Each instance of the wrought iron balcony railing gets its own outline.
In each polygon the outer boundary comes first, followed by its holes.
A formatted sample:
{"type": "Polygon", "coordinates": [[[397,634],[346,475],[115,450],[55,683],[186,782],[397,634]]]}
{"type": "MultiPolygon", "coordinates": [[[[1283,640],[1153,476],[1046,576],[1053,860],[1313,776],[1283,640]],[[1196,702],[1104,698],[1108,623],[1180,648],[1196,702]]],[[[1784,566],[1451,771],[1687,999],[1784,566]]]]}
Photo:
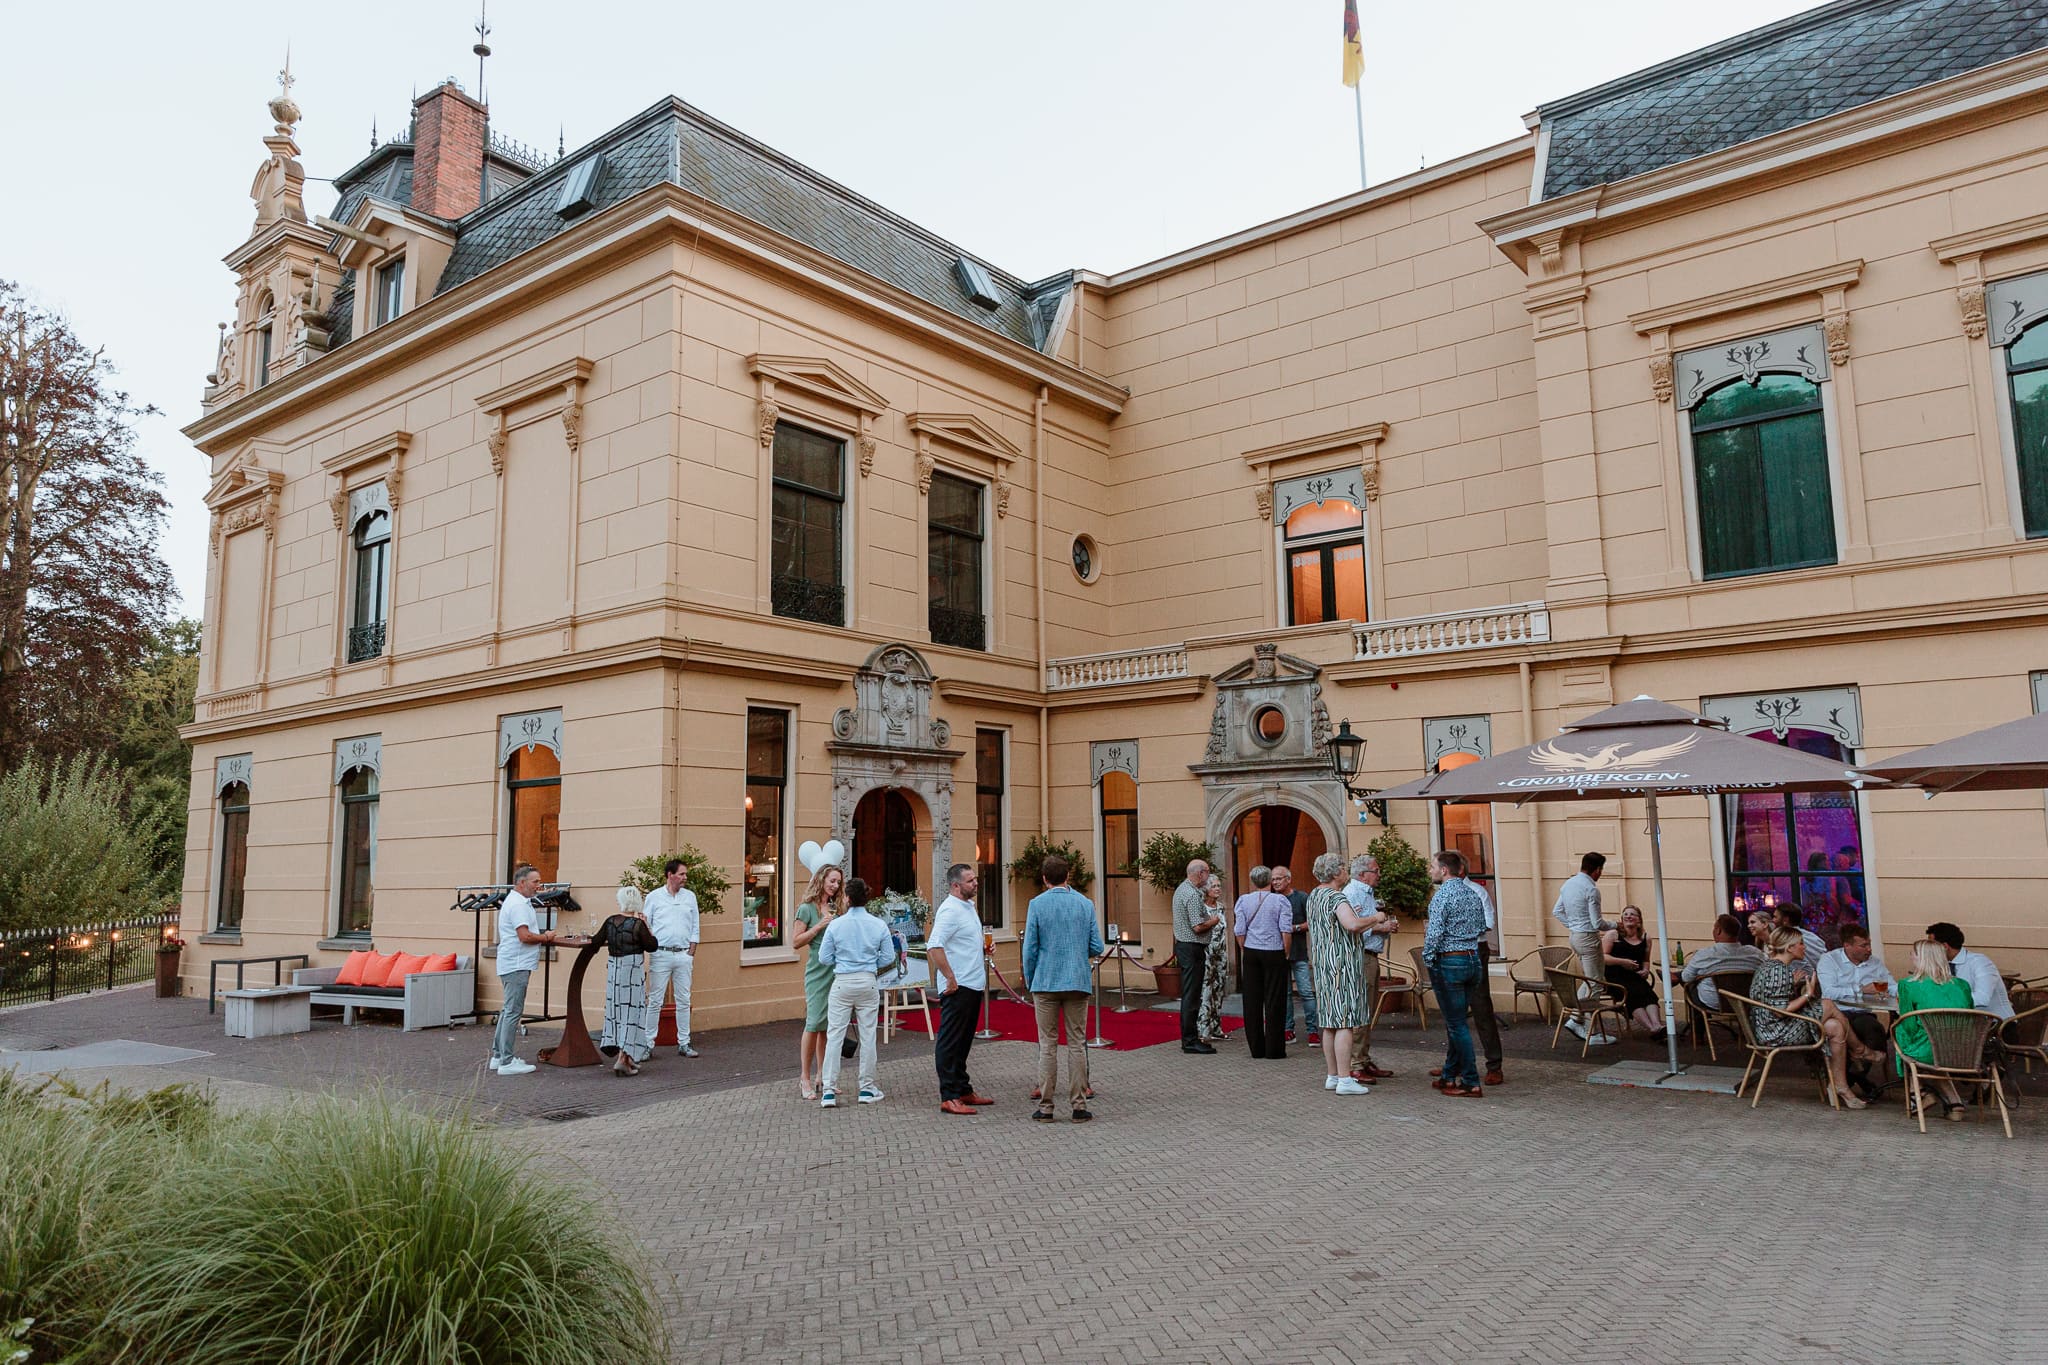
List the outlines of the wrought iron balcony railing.
{"type": "Polygon", "coordinates": [[[928,607],[928,623],[931,640],[935,644],[974,650],[984,650],[986,646],[986,619],[982,613],[949,608],[933,604],[928,607]]]}
{"type": "Polygon", "coordinates": [[[386,641],[386,624],[380,622],[372,625],[352,627],[348,632],[347,661],[352,664],[375,659],[383,654],[386,641]]]}
{"type": "Polygon", "coordinates": [[[821,583],[805,578],[777,575],[771,580],[771,598],[773,615],[833,626],[843,626],[845,622],[845,590],[842,585],[821,583]]]}

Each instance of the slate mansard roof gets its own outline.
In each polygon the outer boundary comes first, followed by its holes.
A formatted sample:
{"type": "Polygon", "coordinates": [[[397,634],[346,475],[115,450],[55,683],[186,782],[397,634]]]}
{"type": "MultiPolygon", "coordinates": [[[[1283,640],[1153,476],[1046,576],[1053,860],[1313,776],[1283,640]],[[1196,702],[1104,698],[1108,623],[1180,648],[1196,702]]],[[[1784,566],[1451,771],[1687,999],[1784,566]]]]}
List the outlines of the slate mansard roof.
{"type": "Polygon", "coordinates": [[[1999,62],[2048,45],[2048,0],[1840,0],[1542,107],[1537,112],[1549,138],[1542,193],[1548,198],[1655,170],[1999,62]]]}
{"type": "MultiPolygon", "coordinates": [[[[677,99],[667,99],[489,201],[453,224],[457,242],[434,292],[442,294],[546,242],[576,224],[665,180],[888,284],[1022,344],[1042,350],[1071,274],[1031,284],[980,261],[994,287],[994,309],[974,303],[955,270],[967,252],[677,99]],[[588,192],[589,208],[568,218],[557,211],[565,183],[589,158],[602,155],[603,164],[588,192]]],[[[376,152],[336,181],[342,196],[333,216],[345,222],[367,193],[391,202],[408,203],[411,183],[410,157],[383,164],[376,152]]],[[[352,272],[330,308],[337,346],[347,339],[352,272]]]]}

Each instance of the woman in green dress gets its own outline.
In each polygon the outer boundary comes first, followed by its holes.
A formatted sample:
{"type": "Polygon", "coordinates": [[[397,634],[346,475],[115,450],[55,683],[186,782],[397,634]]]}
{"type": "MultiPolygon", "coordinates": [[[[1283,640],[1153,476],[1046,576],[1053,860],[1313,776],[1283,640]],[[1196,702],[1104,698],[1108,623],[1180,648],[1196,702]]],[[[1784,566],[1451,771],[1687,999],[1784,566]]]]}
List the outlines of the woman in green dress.
{"type": "Polygon", "coordinates": [[[1366,1094],[1371,1089],[1348,1073],[1352,1030],[1369,1024],[1366,961],[1361,935],[1367,922],[1353,911],[1342,890],[1349,868],[1343,855],[1329,851],[1316,859],[1311,870],[1318,886],[1309,895],[1306,910],[1318,1020],[1326,1069],[1325,1090],[1346,1095],[1366,1094]]]}
{"type": "MultiPolygon", "coordinates": [[[[1932,1044],[1921,1022],[1903,1017],[1919,1009],[1970,1009],[1975,1007],[1969,982],[1953,975],[1943,946],[1925,939],[1914,945],[1912,972],[1898,983],[1898,998],[1901,1017],[1892,1037],[1898,1054],[1894,1063],[1899,1074],[1904,1075],[1904,1057],[1924,1063],[1932,1062],[1932,1044]]],[[[1936,1078],[1934,1083],[1944,1102],[1946,1119],[1960,1121],[1965,1107],[1952,1081],[1936,1078]]]]}
{"type": "Polygon", "coordinates": [[[806,1005],[804,1029],[800,1041],[800,1094],[804,1100],[816,1101],[825,1048],[827,1003],[834,976],[833,967],[820,961],[821,940],[826,928],[845,908],[844,873],[836,864],[819,867],[814,873],[794,916],[799,926],[792,935],[792,948],[808,948],[804,977],[806,1005]]]}

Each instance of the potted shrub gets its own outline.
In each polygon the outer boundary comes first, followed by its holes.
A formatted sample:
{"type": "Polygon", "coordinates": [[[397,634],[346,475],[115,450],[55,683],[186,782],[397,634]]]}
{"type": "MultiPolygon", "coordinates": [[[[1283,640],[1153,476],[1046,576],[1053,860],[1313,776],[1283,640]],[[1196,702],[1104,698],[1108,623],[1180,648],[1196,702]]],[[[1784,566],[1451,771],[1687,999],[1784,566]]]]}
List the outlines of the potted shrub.
{"type": "Polygon", "coordinates": [[[184,942],[174,930],[166,930],[155,949],[155,981],[157,998],[177,998],[180,994],[180,970],[181,954],[184,942]]]}
{"type": "Polygon", "coordinates": [[[1035,889],[1039,884],[1041,865],[1047,856],[1057,854],[1069,863],[1068,886],[1085,896],[1095,879],[1084,855],[1069,841],[1051,842],[1042,835],[1034,835],[1008,865],[1008,873],[1012,880],[1023,882],[1035,889]]]}

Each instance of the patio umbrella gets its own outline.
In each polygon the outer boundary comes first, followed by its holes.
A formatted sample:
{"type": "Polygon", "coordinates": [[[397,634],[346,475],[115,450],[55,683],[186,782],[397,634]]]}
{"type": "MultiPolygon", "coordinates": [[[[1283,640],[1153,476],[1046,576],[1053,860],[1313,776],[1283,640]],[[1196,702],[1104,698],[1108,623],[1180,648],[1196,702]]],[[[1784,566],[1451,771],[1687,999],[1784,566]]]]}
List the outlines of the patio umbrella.
{"type": "Polygon", "coordinates": [[[2048,713],[2015,720],[1862,766],[1862,771],[1894,782],[1918,785],[1929,793],[1990,791],[2048,787],[2048,713]]]}
{"type": "MultiPolygon", "coordinates": [[[[1569,724],[1557,737],[1375,793],[1382,800],[1475,801],[1513,802],[1590,800],[1637,794],[1646,798],[1659,948],[1666,980],[1671,969],[1658,807],[1658,797],[1757,791],[1855,790],[1872,784],[1861,772],[1799,750],[1730,733],[1723,723],[1643,695],[1569,724]]],[[[1666,1010],[1668,1078],[1679,1073],[1675,1011],[1666,1010]]]]}

